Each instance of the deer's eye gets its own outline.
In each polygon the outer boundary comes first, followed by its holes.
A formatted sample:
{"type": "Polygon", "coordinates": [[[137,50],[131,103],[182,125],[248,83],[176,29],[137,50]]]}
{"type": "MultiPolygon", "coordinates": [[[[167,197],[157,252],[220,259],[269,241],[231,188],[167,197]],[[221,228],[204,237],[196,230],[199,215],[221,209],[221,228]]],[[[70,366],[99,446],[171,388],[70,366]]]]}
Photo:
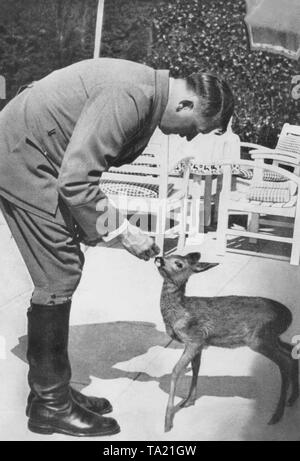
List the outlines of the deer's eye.
{"type": "Polygon", "coordinates": [[[180,269],[184,268],[183,267],[183,266],[182,262],[178,261],[175,261],[175,265],[180,269]]]}

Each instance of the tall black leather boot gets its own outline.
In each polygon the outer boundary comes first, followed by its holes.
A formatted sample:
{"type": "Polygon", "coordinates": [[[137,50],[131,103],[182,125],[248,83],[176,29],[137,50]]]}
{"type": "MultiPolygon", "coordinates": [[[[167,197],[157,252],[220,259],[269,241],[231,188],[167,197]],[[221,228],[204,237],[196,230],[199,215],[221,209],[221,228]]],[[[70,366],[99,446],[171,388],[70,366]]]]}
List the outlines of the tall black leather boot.
{"type": "MultiPolygon", "coordinates": [[[[101,397],[87,396],[83,394],[79,391],[70,386],[70,390],[72,398],[81,406],[97,414],[102,415],[112,412],[113,410],[111,403],[105,398],[101,397]]],[[[26,412],[26,416],[29,416],[30,407],[32,402],[35,397],[33,392],[31,390],[27,398],[26,412]]]]}
{"type": "Polygon", "coordinates": [[[119,425],[113,418],[103,417],[92,412],[77,403],[72,397],[70,387],[71,370],[68,355],[68,342],[69,318],[71,302],[49,306],[32,304],[28,312],[28,346],[27,357],[29,365],[28,379],[31,390],[35,396],[30,405],[28,427],[31,431],[46,434],[50,434],[56,432],[76,436],[101,436],[115,434],[120,431],[119,425]]]}

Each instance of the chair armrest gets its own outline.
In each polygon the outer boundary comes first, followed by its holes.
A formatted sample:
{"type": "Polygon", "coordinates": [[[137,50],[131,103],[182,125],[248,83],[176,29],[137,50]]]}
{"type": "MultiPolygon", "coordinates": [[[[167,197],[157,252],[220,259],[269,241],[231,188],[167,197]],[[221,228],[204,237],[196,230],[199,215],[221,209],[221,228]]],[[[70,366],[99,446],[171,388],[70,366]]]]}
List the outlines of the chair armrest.
{"type": "Polygon", "coordinates": [[[260,150],[264,152],[267,151],[272,151],[274,150],[269,148],[255,143],[241,142],[241,147],[251,148],[256,150],[260,150]]]}
{"type": "Polygon", "coordinates": [[[298,166],[299,164],[300,166],[300,158],[298,155],[288,154],[282,154],[278,153],[277,154],[275,150],[271,153],[265,152],[266,153],[260,152],[255,152],[251,153],[251,158],[254,160],[263,159],[267,159],[277,161],[281,163],[284,163],[298,166]]]}
{"type": "Polygon", "coordinates": [[[275,149],[271,149],[264,147],[266,148],[261,148],[253,150],[251,150],[250,149],[249,154],[253,155],[251,154],[272,154],[276,153],[275,149]]]}

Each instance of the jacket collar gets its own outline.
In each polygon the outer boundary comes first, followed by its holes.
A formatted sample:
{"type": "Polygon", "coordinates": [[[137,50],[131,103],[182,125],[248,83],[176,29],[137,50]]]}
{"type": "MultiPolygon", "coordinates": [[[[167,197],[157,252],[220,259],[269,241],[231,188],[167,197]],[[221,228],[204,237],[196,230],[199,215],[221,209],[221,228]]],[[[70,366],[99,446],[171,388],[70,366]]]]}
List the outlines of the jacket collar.
{"type": "Polygon", "coordinates": [[[167,105],[169,94],[169,70],[156,70],[155,75],[156,78],[155,85],[154,111],[151,125],[151,129],[154,124],[153,132],[161,121],[162,117],[167,105]]]}
{"type": "Polygon", "coordinates": [[[128,154],[123,155],[114,161],[114,166],[120,166],[127,163],[131,163],[133,161],[143,152],[155,130],[160,123],[168,101],[169,91],[169,70],[155,70],[155,91],[153,103],[153,110],[149,118],[148,124],[143,128],[133,140],[131,140],[128,154]]]}

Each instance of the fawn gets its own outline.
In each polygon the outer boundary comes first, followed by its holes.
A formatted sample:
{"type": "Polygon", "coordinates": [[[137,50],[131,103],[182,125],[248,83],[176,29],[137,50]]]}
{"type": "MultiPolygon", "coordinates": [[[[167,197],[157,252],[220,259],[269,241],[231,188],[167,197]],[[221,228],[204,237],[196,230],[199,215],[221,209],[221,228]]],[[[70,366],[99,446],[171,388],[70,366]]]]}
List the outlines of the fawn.
{"type": "Polygon", "coordinates": [[[165,432],[172,428],[175,411],[174,400],[177,380],[180,374],[191,361],[193,374],[189,392],[187,398],[180,403],[179,407],[194,405],[196,398],[196,389],[202,351],[203,347],[211,345],[220,347],[233,348],[247,345],[253,350],[262,354],[278,365],[281,375],[281,391],[278,404],[269,424],[275,424],[282,418],[290,383],[293,387],[287,403],[290,407],[295,403],[299,395],[298,361],[292,358],[292,346],[282,341],[279,337],[288,328],[292,321],[292,315],[288,308],[276,301],[260,297],[236,296],[210,297],[185,297],[186,284],[191,274],[205,271],[216,266],[218,264],[199,262],[201,253],[191,253],[185,256],[172,255],[167,257],[155,257],[155,263],[164,280],[162,289],[160,305],[163,319],[169,336],[185,345],[183,354],[173,369],[170,390],[165,419],[165,432]]]}

